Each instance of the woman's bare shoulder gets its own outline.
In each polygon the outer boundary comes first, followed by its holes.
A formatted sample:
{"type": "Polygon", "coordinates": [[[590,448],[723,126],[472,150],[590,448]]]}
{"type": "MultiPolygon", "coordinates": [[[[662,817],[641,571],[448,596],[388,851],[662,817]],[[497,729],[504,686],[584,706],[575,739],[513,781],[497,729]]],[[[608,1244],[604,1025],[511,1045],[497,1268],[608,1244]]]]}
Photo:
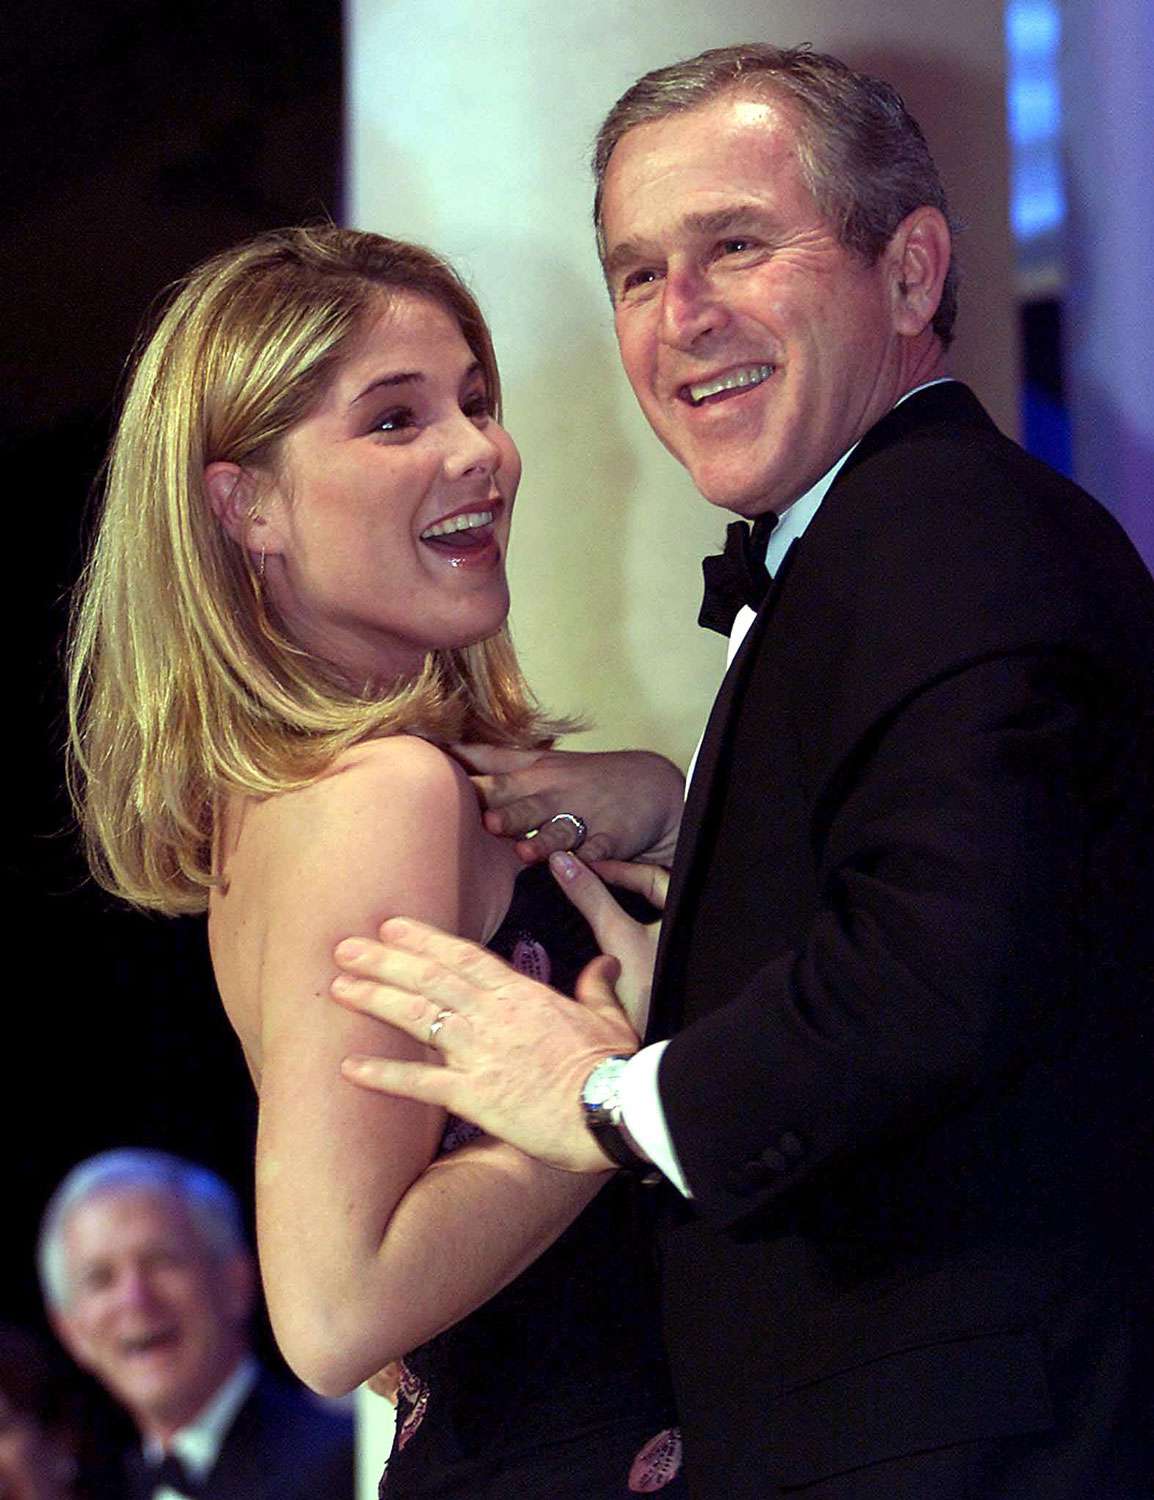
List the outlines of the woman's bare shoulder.
{"type": "Polygon", "coordinates": [[[361,743],[341,753],[318,779],[305,787],[263,801],[255,821],[267,826],[269,835],[299,837],[305,832],[315,832],[317,825],[346,828],[350,833],[367,821],[364,832],[385,833],[391,826],[402,837],[407,826],[419,820],[426,828],[452,823],[456,833],[462,821],[481,827],[479,803],[465,772],[442,749],[416,736],[396,735],[361,743]]]}
{"type": "Polygon", "coordinates": [[[486,934],[500,918],[510,897],[514,855],[484,830],[477,797],[465,771],[440,748],[414,736],[397,736],[365,742],[342,753],[317,782],[249,806],[227,872],[235,896],[243,890],[259,909],[274,905],[282,921],[315,919],[317,906],[331,904],[342,914],[343,933],[358,929],[370,915],[378,922],[392,910],[420,915],[474,936],[486,934]]]}

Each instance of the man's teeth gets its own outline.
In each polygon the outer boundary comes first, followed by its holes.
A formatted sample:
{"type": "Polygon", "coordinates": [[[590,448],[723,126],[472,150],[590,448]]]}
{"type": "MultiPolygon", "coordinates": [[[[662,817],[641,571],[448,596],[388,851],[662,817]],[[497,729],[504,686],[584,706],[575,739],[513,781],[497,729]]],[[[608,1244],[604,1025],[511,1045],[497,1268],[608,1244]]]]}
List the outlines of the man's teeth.
{"type": "Polygon", "coordinates": [[[753,366],[729,372],[710,381],[687,386],[690,401],[697,405],[708,397],[727,390],[753,386],[760,384],[772,374],[775,367],[770,364],[753,366]]]}
{"type": "Polygon", "coordinates": [[[122,1341],[125,1351],[130,1354],[146,1352],[155,1347],[166,1345],[173,1341],[174,1335],[170,1329],[153,1333],[128,1337],[122,1341]]]}
{"type": "Polygon", "coordinates": [[[457,515],[432,525],[421,533],[422,539],[451,535],[458,532],[492,524],[494,514],[491,510],[457,515]]]}

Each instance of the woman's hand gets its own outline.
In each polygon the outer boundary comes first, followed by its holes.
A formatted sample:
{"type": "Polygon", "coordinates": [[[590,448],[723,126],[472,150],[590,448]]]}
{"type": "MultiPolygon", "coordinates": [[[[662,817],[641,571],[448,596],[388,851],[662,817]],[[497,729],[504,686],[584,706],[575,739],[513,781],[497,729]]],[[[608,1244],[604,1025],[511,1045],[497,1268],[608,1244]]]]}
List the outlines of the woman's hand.
{"type": "Polygon", "coordinates": [[[574,848],[572,816],[581,818],[588,830],[581,852],[588,861],[637,859],[671,865],[683,807],[684,779],[677,767],[662,756],[646,751],[581,752],[573,751],[521,751],[469,744],[452,747],[452,753],[465,766],[485,808],[484,821],[489,833],[518,839],[517,851],[526,864],[541,861],[557,850],[574,848]],[[548,821],[561,813],[572,817],[554,824],[548,821]]]}
{"type": "Polygon", "coordinates": [[[613,885],[643,896],[656,909],[663,912],[669,884],[669,871],[657,865],[602,860],[590,867],[571,854],[562,852],[550,856],[550,868],[567,896],[589,922],[602,952],[619,960],[620,974],[615,984],[616,995],[638,1036],[643,1038],[648,1020],[654,963],[661,922],[641,923],[627,914],[607,886],[613,885]]]}

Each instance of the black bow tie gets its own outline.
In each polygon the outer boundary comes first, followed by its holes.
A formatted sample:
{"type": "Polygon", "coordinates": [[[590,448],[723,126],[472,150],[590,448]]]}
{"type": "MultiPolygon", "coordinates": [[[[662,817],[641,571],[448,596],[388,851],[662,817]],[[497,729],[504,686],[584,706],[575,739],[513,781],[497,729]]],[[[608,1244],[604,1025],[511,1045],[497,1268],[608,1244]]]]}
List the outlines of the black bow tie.
{"type": "Polygon", "coordinates": [[[728,636],[740,607],[747,605],[757,611],[769,589],[770,578],[765,566],[767,544],[779,518],[771,512],[757,518],[752,527],[741,521],[732,522],[727,528],[724,550],[721,554],[708,556],[703,560],[704,596],[698,619],[699,625],[728,636]]]}
{"type": "Polygon", "coordinates": [[[152,1493],[165,1486],[193,1500],[200,1494],[200,1485],[192,1479],[184,1463],[176,1454],[168,1453],[158,1462],[150,1464],[148,1470],[148,1479],[152,1493]]]}

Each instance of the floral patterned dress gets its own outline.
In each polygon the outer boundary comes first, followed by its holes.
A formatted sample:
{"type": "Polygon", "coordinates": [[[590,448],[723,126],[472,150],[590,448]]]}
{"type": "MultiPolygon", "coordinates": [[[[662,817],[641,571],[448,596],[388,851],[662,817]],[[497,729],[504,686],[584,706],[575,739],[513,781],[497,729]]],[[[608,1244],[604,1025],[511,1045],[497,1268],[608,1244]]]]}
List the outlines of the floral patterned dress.
{"type": "MultiPolygon", "coordinates": [[[[660,1493],[664,1500],[684,1498],[680,1448],[659,1336],[654,1270],[645,1218],[644,1189],[621,1173],[606,1186],[553,1246],[511,1284],[470,1315],[408,1356],[401,1367],[396,1436],[380,1489],[383,1500],[624,1500],[639,1494],[660,1493]]],[[[598,951],[591,932],[542,865],[521,872],[508,914],[488,946],[517,967],[571,994],[577,974],[598,951]]],[[[475,1127],[450,1117],[440,1150],[450,1152],[476,1134],[475,1127]]]]}

